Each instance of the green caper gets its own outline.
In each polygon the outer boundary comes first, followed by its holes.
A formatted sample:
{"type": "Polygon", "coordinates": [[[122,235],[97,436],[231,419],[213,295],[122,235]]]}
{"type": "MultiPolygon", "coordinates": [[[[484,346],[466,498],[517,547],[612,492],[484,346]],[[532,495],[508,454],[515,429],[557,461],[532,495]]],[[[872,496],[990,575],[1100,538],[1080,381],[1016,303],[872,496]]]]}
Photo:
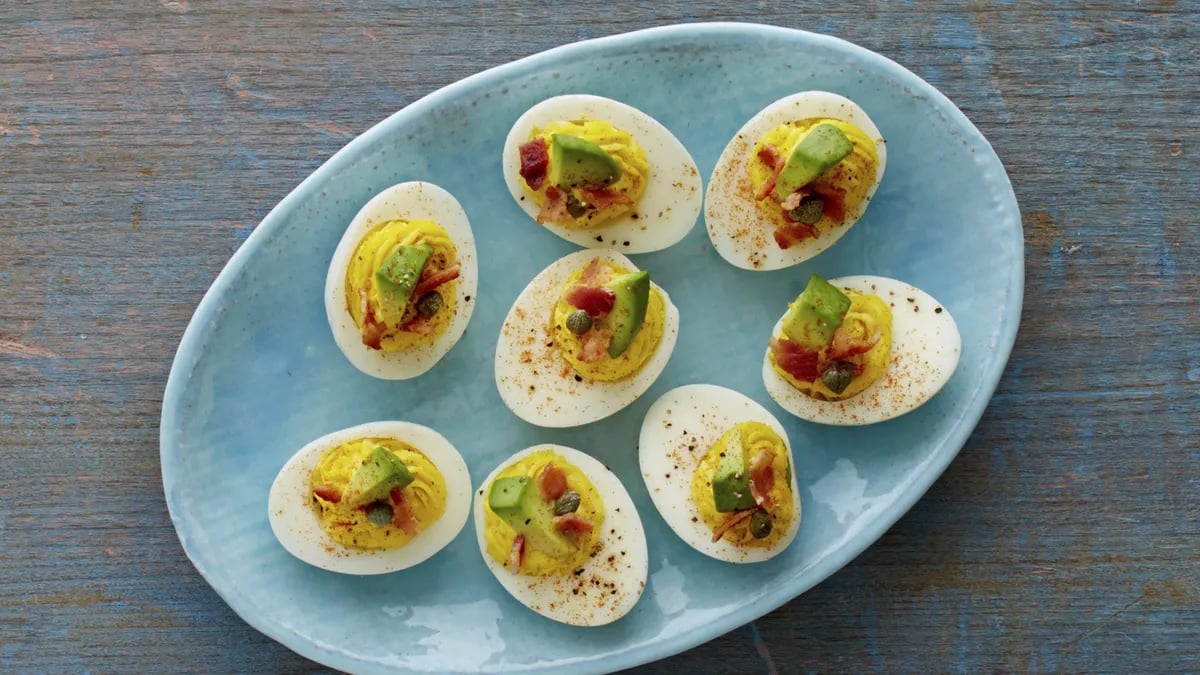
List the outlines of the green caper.
{"type": "Polygon", "coordinates": [[[367,519],[373,524],[377,526],[383,526],[389,524],[393,517],[393,510],[390,505],[382,501],[375,501],[366,508],[367,519]]]}
{"type": "Polygon", "coordinates": [[[568,213],[574,218],[578,218],[587,213],[589,207],[572,195],[568,195],[566,202],[566,208],[568,213]]]}
{"type": "Polygon", "coordinates": [[[432,291],[422,296],[418,301],[417,306],[417,311],[420,316],[426,318],[432,317],[442,308],[444,300],[440,293],[436,291],[432,291]]]}
{"type": "Polygon", "coordinates": [[[845,361],[834,361],[827,366],[821,376],[822,381],[828,389],[836,394],[841,394],[848,386],[854,377],[855,365],[845,361]]]}
{"type": "Polygon", "coordinates": [[[789,217],[796,222],[812,225],[819,222],[824,212],[824,200],[820,197],[811,196],[804,198],[796,208],[789,211],[789,217]]]}
{"type": "Polygon", "coordinates": [[[770,515],[766,510],[759,509],[753,513],[750,519],[749,530],[752,536],[758,539],[766,538],[772,530],[773,523],[770,515]]]}
{"type": "Polygon", "coordinates": [[[567,490],[556,500],[554,508],[554,513],[559,516],[574,512],[578,510],[580,503],[580,494],[571,490],[567,490]]]}
{"type": "Polygon", "coordinates": [[[592,328],[593,322],[592,318],[586,310],[578,309],[566,317],[566,328],[576,335],[582,335],[592,328]]]}

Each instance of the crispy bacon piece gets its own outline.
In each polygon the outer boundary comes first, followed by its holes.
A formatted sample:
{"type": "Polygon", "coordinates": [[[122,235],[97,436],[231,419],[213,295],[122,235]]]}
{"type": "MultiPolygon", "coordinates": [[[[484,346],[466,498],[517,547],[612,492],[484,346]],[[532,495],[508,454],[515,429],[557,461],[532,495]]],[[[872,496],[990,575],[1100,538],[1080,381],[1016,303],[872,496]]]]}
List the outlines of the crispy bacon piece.
{"type": "Polygon", "coordinates": [[[594,318],[602,317],[611,311],[615,301],[615,293],[610,289],[597,286],[588,286],[577,284],[569,288],[564,299],[571,305],[586,311],[594,318]]]}
{"type": "Polygon", "coordinates": [[[545,192],[547,200],[540,210],[536,219],[539,224],[570,222],[572,219],[567,209],[567,193],[552,185],[547,187],[545,192]]]}
{"type": "Polygon", "coordinates": [[[852,337],[840,326],[835,332],[830,343],[827,358],[831,360],[841,360],[847,357],[868,352],[879,340],[881,335],[878,330],[870,339],[864,340],[852,337]]]}
{"type": "Polygon", "coordinates": [[[600,263],[600,259],[598,258],[592,258],[582,272],[579,280],[579,284],[592,286],[596,285],[600,280],[603,269],[600,263]]]}
{"type": "Polygon", "coordinates": [[[586,363],[598,361],[606,357],[608,348],[612,339],[612,331],[608,329],[600,329],[595,328],[580,336],[581,346],[578,355],[579,360],[586,363]]]}
{"type": "Polygon", "coordinates": [[[569,513],[555,517],[553,523],[556,530],[565,534],[572,535],[579,535],[589,533],[593,530],[594,526],[591,521],[575,513],[569,513]]]}
{"type": "MultiPolygon", "coordinates": [[[[786,216],[788,212],[799,207],[804,198],[812,194],[808,189],[802,187],[789,194],[780,205],[786,216]]],[[[788,220],[791,220],[790,215],[788,220]]]]}
{"type": "Polygon", "coordinates": [[[415,535],[419,530],[419,525],[414,517],[410,506],[402,490],[397,487],[393,487],[390,492],[389,495],[393,504],[393,512],[392,525],[400,529],[410,535],[415,535]]]}
{"type": "Polygon", "coordinates": [[[406,332],[415,333],[421,335],[428,335],[433,332],[434,327],[429,319],[418,315],[398,327],[399,332],[406,332]]]}
{"type": "Polygon", "coordinates": [[[455,261],[452,265],[444,269],[436,270],[423,277],[416,286],[411,297],[417,300],[427,293],[438,288],[448,282],[458,278],[461,272],[461,262],[455,261]]]}
{"type": "Polygon", "coordinates": [[[731,513],[723,523],[716,528],[711,541],[716,542],[720,540],[724,533],[739,523],[749,519],[757,509],[757,508],[748,509],[731,513]]]}
{"type": "Polygon", "coordinates": [[[768,509],[773,505],[770,496],[770,492],[774,485],[775,478],[772,464],[775,452],[770,448],[765,448],[756,454],[751,463],[749,470],[750,488],[752,496],[760,507],[768,509]]]}
{"type": "Polygon", "coordinates": [[[543,498],[548,501],[553,501],[558,499],[567,489],[567,479],[565,471],[560,468],[554,466],[553,462],[549,462],[540,473],[537,479],[537,484],[543,498]]]}
{"type": "Polygon", "coordinates": [[[818,367],[819,352],[808,350],[798,343],[786,338],[772,338],[770,342],[770,349],[778,366],[797,380],[808,382],[816,381],[820,374],[818,367]]]}
{"type": "Polygon", "coordinates": [[[794,222],[790,222],[785,226],[776,228],[773,234],[775,241],[780,248],[786,250],[795,244],[803,241],[809,238],[815,238],[820,234],[814,226],[802,223],[794,222]]]}
{"type": "Polygon", "coordinates": [[[524,555],[525,547],[525,536],[519,533],[515,538],[510,553],[508,563],[509,571],[515,574],[519,574],[524,555]]]}
{"type": "Polygon", "coordinates": [[[823,215],[835,223],[841,224],[845,218],[845,192],[843,189],[834,187],[823,187],[814,189],[814,194],[820,196],[824,201],[823,215]]]}
{"type": "Polygon", "coordinates": [[[755,200],[760,201],[765,198],[774,190],[777,178],[784,167],[786,163],[783,157],[771,146],[764,144],[757,154],[758,159],[772,169],[773,173],[755,195],[755,200]]]}
{"type": "Polygon", "coordinates": [[[336,503],[340,502],[341,496],[340,492],[331,486],[325,485],[318,485],[313,488],[313,493],[318,497],[324,500],[332,503],[336,503]]]}
{"type": "Polygon", "coordinates": [[[603,209],[613,205],[630,205],[634,203],[632,199],[623,193],[612,190],[605,187],[599,188],[593,188],[581,187],[580,192],[586,202],[597,209],[603,209]]]}
{"type": "Polygon", "coordinates": [[[382,346],[382,340],[386,331],[386,327],[382,324],[376,322],[373,313],[369,311],[364,316],[362,330],[362,340],[364,345],[372,349],[379,350],[382,346]]]}
{"type": "Polygon", "coordinates": [[[546,142],[543,138],[538,138],[519,146],[521,164],[519,174],[524,178],[531,189],[536,190],[540,189],[547,171],[549,161],[546,142]]]}

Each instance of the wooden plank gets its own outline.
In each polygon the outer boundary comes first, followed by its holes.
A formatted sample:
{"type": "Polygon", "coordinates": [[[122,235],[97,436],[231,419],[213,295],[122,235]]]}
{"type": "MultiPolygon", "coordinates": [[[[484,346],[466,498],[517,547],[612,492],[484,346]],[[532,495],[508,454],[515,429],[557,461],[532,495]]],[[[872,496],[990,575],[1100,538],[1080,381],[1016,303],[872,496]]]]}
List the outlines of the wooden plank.
{"type": "Polygon", "coordinates": [[[859,671],[1195,671],[1200,669],[1200,455],[1196,440],[1200,404],[1198,176],[1193,158],[1200,145],[1200,6],[1197,2],[1087,3],[1066,1],[790,4],[667,1],[622,9],[590,3],[447,2],[434,11],[420,3],[299,3],[286,7],[166,0],[156,3],[6,3],[0,9],[0,501],[0,668],[6,671],[308,670],[313,666],[240,622],[184,558],[162,502],[156,430],[163,386],[178,339],[203,291],[262,216],[301,179],[356,134],[423,95],[479,70],[563,43],[679,21],[744,19],[833,33],[891,57],[942,89],[988,136],[1011,174],[1026,226],[1026,308],[1016,349],[996,397],[962,453],[922,501],[874,546],[825,583],[750,626],[641,670],[738,672],[859,671]]]}

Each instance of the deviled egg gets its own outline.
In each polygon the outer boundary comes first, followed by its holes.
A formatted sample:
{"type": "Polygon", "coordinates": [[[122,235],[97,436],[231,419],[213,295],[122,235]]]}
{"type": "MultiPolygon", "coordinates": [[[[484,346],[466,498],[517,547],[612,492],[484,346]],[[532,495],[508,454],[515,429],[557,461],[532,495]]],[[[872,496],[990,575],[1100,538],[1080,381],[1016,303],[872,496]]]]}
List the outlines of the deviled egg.
{"type": "Polygon", "coordinates": [[[701,384],[679,387],[664,394],[648,410],[641,427],[638,452],[641,472],[652,501],[670,528],[686,543],[709,557],[736,563],[762,562],[779,554],[794,540],[801,518],[801,505],[788,436],[779,421],[758,403],[735,391],[720,386],[701,384]]]}
{"type": "Polygon", "coordinates": [[[820,253],[842,237],[864,213],[884,173],[887,149],[879,130],[861,107],[840,95],[821,91],[807,91],[780,98],[755,115],[739,130],[720,155],[709,182],[706,200],[706,225],[714,248],[725,260],[740,268],[759,271],[773,270],[795,265],[820,253]]]}
{"type": "Polygon", "coordinates": [[[605,418],[633,402],[652,385],[669,361],[678,334],[679,312],[663,289],[651,282],[648,272],[638,270],[628,258],[614,251],[584,250],[562,257],[537,275],[517,297],[502,326],[495,354],[495,375],[500,396],[512,412],[531,424],[546,427],[577,426],[605,418]]]}
{"type": "Polygon", "coordinates": [[[763,363],[763,380],[769,395],[785,409],[804,420],[833,425],[864,425],[895,418],[918,407],[938,393],[954,373],[961,355],[961,337],[951,314],[931,296],[910,284],[878,276],[851,276],[827,280],[813,274],[807,286],[775,325],[763,363]]]}
{"type": "Polygon", "coordinates": [[[684,237],[696,223],[702,206],[702,183],[696,164],[684,146],[667,128],[645,113],[621,102],[593,95],[561,95],[540,102],[518,118],[505,140],[501,164],[508,189],[522,210],[559,237],[585,247],[616,249],[630,254],[664,250],[684,237]]]}
{"type": "Polygon", "coordinates": [[[469,512],[471,480],[463,458],[449,441],[431,428],[400,421],[383,421],[364,424],[333,432],[304,445],[282,468],[273,483],[268,498],[268,516],[273,533],[288,552],[307,563],[334,572],[362,575],[384,574],[414,566],[438,552],[461,532],[469,512]]]}
{"type": "Polygon", "coordinates": [[[632,500],[618,478],[601,463],[576,449],[550,444],[530,447],[508,458],[488,476],[474,496],[474,519],[479,546],[486,566],[514,598],[537,613],[564,624],[594,626],[608,624],[626,615],[641,597],[648,575],[648,554],[644,530],[632,500]]]}
{"type": "Polygon", "coordinates": [[[325,310],[337,345],[356,368],[377,378],[398,380],[416,377],[432,368],[462,337],[473,311],[478,278],[475,240],[467,216],[458,201],[444,189],[428,182],[406,182],[388,188],[373,198],[359,211],[341,238],[332,259],[325,283],[325,310]]]}

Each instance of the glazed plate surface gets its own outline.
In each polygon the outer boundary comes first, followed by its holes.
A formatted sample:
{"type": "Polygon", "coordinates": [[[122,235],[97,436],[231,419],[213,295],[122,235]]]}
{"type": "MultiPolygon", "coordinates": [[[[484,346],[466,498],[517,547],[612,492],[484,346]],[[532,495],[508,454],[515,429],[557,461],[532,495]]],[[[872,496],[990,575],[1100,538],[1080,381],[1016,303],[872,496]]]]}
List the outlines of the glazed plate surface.
{"type": "Polygon", "coordinates": [[[212,285],[183,336],[164,396],[160,448],[165,496],[184,551],[221,597],[250,625],[311,659],[352,672],[594,672],[628,667],[682,651],[765,614],[829,576],[872,543],[920,497],[952,460],[980,418],[1000,378],[1016,334],[1024,286],[1020,215],[1005,171],[986,140],[949,100],[907,70],[872,52],[827,36],[747,24],[697,24],[660,28],[568,45],[466,78],[402,109],[348,144],[271,210],[212,285]],[[635,403],[608,419],[575,429],[541,429],[522,422],[503,405],[493,379],[494,351],[501,322],[520,290],[546,265],[576,248],[530,220],[507,193],[499,153],[511,124],[533,103],[560,93],[594,93],[634,105],[663,123],[688,147],[706,180],[727,140],[752,114],[781,96],[807,89],[831,90],[853,99],[870,114],[888,142],[888,170],[866,215],[832,248],[798,267],[772,272],[742,271],[724,262],[710,246],[702,217],[686,239],[664,251],[631,257],[670,293],[682,316],[676,351],[656,384],[635,403]],[[650,573],[645,594],[631,613],[612,625],[587,629],[556,624],[517,604],[485,569],[470,523],[447,548],[417,567],[379,577],[353,577],[311,567],[289,555],[273,536],[267,520],[267,494],[275,475],[292,454],[311,440],[338,429],[382,418],[407,420],[439,430],[462,452],[476,485],[503,458],[534,443],[555,443],[583,449],[613,468],[633,497],[649,539],[650,573]],[[761,359],[772,325],[814,271],[828,277],[865,273],[903,279],[935,296],[953,313],[963,336],[962,361],[943,392],[917,411],[877,426],[823,427],[792,418],[768,398],[761,379],[761,359]],[[410,180],[432,181],[454,194],[468,213],[478,245],[478,304],[464,337],[434,369],[412,381],[383,381],[362,374],[338,351],[326,321],[322,293],[327,266],[344,229],[362,205],[389,185],[410,180]],[[766,563],[738,566],[709,559],[685,545],[658,516],[640,476],[636,448],[640,424],[649,405],[668,389],[695,382],[735,388],[765,406],[783,422],[792,441],[804,517],[796,539],[787,551],[766,563]]]}

